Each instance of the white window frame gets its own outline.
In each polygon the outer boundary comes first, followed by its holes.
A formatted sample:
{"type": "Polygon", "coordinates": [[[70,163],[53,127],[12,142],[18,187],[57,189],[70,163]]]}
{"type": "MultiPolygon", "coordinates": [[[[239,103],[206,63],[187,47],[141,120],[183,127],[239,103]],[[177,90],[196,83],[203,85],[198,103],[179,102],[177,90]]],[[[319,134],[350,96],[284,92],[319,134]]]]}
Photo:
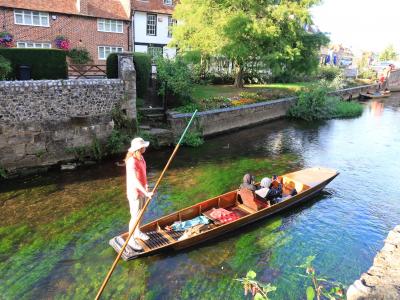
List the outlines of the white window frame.
{"type": "Polygon", "coordinates": [[[123,28],[124,26],[123,21],[108,19],[98,19],[97,22],[97,30],[100,32],[120,33],[122,33],[124,32],[123,28]],[[115,27],[114,31],[113,29],[113,24],[115,27]]]}
{"type": "MultiPolygon", "coordinates": [[[[146,35],[151,36],[157,36],[157,14],[152,14],[148,13],[147,15],[146,22],[146,35]],[[149,24],[149,16],[154,17],[154,24],[149,24]],[[149,27],[152,26],[154,26],[154,34],[150,33],[149,34],[149,29],[153,29],[149,27]]],[[[150,31],[153,32],[153,30],[150,31]]]]}
{"type": "Polygon", "coordinates": [[[163,0],[164,5],[172,6],[173,4],[173,0],[163,0]]]}
{"type": "Polygon", "coordinates": [[[16,42],[17,48],[26,48],[33,49],[31,48],[42,49],[51,49],[51,43],[43,42],[33,42],[27,41],[29,42],[22,41],[16,42]]]}
{"type": "Polygon", "coordinates": [[[14,9],[14,23],[17,25],[33,26],[44,27],[50,27],[50,22],[49,13],[43,12],[26,10],[14,9]],[[34,17],[38,19],[40,21],[36,24],[34,24],[34,17]],[[19,21],[18,18],[21,18],[22,21],[19,21]],[[43,20],[47,20],[44,23],[43,20]]]}
{"type": "Polygon", "coordinates": [[[109,54],[114,53],[119,53],[123,52],[123,47],[115,46],[107,46],[101,45],[103,46],[98,46],[98,59],[101,60],[106,60],[109,54]],[[104,56],[101,55],[101,53],[100,48],[104,48],[103,50],[104,56]]]}
{"type": "Polygon", "coordinates": [[[177,24],[177,20],[172,17],[173,16],[168,16],[168,28],[167,37],[171,38],[172,36],[172,27],[176,25],[177,24]]]}

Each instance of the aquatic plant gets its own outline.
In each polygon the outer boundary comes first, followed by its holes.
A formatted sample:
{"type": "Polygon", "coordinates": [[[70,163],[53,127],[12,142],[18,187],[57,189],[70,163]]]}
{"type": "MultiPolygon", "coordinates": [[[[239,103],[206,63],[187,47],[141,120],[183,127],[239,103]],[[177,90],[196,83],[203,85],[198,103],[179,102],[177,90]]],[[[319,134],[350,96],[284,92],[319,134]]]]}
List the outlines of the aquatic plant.
{"type": "Polygon", "coordinates": [[[304,268],[308,278],[310,279],[311,283],[306,289],[306,294],[307,300],[312,300],[316,298],[317,300],[326,299],[345,299],[343,284],[331,281],[317,275],[315,269],[312,265],[312,263],[316,257],[314,256],[307,256],[305,263],[299,266],[300,268],[304,268]]]}
{"type": "Polygon", "coordinates": [[[8,177],[7,172],[7,171],[4,167],[0,166],[0,178],[2,178],[6,179],[8,177]]]}
{"type": "Polygon", "coordinates": [[[201,133],[197,131],[190,131],[192,132],[187,132],[184,138],[183,139],[182,144],[185,145],[193,147],[198,147],[205,143],[201,133]]]}
{"type": "Polygon", "coordinates": [[[276,291],[276,287],[272,285],[269,283],[265,284],[260,282],[256,280],[256,274],[254,271],[250,270],[246,275],[246,277],[237,279],[235,279],[243,284],[244,291],[244,295],[247,296],[248,292],[250,292],[254,298],[254,300],[266,300],[271,299],[268,297],[268,293],[276,291]]]}

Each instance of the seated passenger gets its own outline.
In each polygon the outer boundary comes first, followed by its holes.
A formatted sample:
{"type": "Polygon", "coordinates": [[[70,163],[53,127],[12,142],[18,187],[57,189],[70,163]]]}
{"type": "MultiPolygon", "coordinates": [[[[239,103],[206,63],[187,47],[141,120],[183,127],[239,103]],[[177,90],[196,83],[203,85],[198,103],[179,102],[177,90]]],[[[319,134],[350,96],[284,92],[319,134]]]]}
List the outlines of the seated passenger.
{"type": "Polygon", "coordinates": [[[260,185],[260,189],[254,192],[258,195],[258,196],[264,199],[266,199],[266,196],[269,190],[269,187],[271,183],[271,179],[270,179],[266,177],[262,179],[260,185]]]}
{"type": "Polygon", "coordinates": [[[271,205],[277,203],[282,197],[282,184],[283,183],[279,182],[277,175],[273,175],[271,185],[270,183],[268,194],[267,192],[266,199],[269,200],[270,200],[271,205]]]}
{"type": "Polygon", "coordinates": [[[241,189],[243,188],[248,189],[252,191],[256,191],[256,186],[254,184],[254,176],[250,175],[252,174],[246,173],[243,178],[243,182],[240,186],[239,188],[241,189]]]}

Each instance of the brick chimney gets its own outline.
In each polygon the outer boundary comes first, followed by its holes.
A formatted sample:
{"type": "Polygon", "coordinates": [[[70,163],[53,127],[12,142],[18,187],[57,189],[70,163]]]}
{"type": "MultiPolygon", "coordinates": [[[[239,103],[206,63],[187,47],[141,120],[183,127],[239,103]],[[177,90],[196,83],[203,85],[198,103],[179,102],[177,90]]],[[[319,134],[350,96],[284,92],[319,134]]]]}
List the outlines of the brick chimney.
{"type": "Polygon", "coordinates": [[[77,9],[79,13],[80,14],[87,15],[88,13],[88,0],[76,0],[76,3],[77,9]]]}
{"type": "Polygon", "coordinates": [[[131,15],[131,0],[120,0],[121,5],[122,5],[127,16],[130,17],[131,15]]]}

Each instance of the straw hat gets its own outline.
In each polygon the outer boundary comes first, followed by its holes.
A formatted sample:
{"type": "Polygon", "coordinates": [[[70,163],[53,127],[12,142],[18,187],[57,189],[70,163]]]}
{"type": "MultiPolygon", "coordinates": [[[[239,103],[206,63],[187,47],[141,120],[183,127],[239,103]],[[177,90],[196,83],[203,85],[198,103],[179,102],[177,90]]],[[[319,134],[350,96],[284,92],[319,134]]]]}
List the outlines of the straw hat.
{"type": "Polygon", "coordinates": [[[150,142],[149,141],[145,141],[141,138],[140,137],[133,139],[131,142],[131,147],[127,150],[130,152],[134,152],[142,148],[147,148],[149,146],[150,142]]]}

